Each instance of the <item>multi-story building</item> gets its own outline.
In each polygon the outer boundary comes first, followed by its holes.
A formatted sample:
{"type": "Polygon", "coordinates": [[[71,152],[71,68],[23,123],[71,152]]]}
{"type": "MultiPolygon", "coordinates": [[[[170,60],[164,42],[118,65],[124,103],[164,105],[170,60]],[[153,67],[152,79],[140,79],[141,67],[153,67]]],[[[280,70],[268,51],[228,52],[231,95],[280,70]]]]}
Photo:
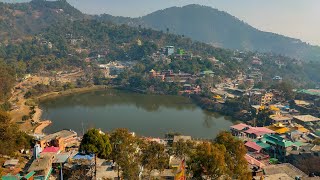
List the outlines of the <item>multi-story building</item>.
{"type": "Polygon", "coordinates": [[[165,52],[167,56],[169,56],[173,54],[174,54],[174,46],[166,46],[165,48],[165,52]]]}
{"type": "Polygon", "coordinates": [[[77,143],[78,142],[77,133],[73,131],[69,130],[61,130],[63,131],[56,132],[56,133],[45,136],[39,140],[38,140],[37,144],[38,143],[42,149],[52,146],[56,147],[60,147],[59,148],[62,152],[66,147],[71,146],[77,143]]]}
{"type": "Polygon", "coordinates": [[[250,95],[250,103],[253,105],[264,105],[269,104],[271,103],[273,99],[273,95],[274,94],[270,93],[256,92],[258,91],[254,92],[251,92],[250,95]]]}

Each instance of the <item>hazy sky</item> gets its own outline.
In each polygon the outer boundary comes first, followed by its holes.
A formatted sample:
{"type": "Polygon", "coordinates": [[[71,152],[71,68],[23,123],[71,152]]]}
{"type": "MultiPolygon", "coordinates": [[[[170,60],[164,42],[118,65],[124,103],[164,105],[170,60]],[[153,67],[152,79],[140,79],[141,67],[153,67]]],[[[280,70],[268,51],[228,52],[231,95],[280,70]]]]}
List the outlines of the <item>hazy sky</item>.
{"type": "MultiPolygon", "coordinates": [[[[210,6],[227,12],[235,16],[253,26],[261,30],[277,33],[292,37],[298,38],[309,43],[320,45],[320,0],[68,0],[70,3],[83,12],[91,14],[98,14],[105,13],[120,16],[128,16],[133,17],[142,16],[157,10],[175,6],[181,6],[189,4],[200,4],[210,6]]],[[[8,2],[22,2],[28,0],[4,0],[8,2]]]]}

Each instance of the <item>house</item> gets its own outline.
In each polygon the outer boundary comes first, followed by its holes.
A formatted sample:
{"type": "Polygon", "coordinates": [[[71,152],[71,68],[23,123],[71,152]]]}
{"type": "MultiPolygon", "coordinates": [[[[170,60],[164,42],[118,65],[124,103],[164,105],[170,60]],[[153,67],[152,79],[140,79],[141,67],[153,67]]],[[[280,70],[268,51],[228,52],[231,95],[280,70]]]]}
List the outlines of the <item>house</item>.
{"type": "Polygon", "coordinates": [[[277,123],[275,124],[270,125],[272,126],[267,126],[267,128],[271,130],[276,132],[278,134],[284,134],[290,131],[290,129],[285,126],[281,123],[277,123]]]}
{"type": "Polygon", "coordinates": [[[315,123],[320,122],[320,118],[315,117],[311,115],[302,115],[298,116],[293,116],[293,120],[297,123],[303,125],[303,126],[308,125],[315,123]]]}
{"type": "Polygon", "coordinates": [[[183,87],[183,91],[180,91],[179,94],[184,94],[182,93],[191,94],[198,94],[202,91],[201,90],[200,86],[193,87],[191,84],[184,84],[183,87]]]}
{"type": "Polygon", "coordinates": [[[244,131],[245,136],[252,139],[256,139],[261,138],[264,136],[262,135],[269,134],[275,134],[275,131],[269,129],[265,127],[249,127],[248,129],[244,131]]]}
{"type": "Polygon", "coordinates": [[[41,154],[46,153],[51,153],[56,154],[60,153],[60,148],[58,147],[50,146],[52,147],[48,147],[44,148],[42,152],[41,153],[41,154]]]}
{"type": "Polygon", "coordinates": [[[262,146],[261,148],[258,144],[255,144],[257,143],[252,141],[248,141],[244,144],[245,146],[248,150],[250,152],[259,152],[262,150],[262,146]]]}
{"type": "MultiPolygon", "coordinates": [[[[169,159],[169,167],[172,168],[178,168],[180,166],[183,161],[183,159],[181,158],[179,158],[175,156],[170,156],[169,159]]],[[[187,167],[186,163],[185,166],[187,167]]],[[[185,159],[188,160],[188,158],[185,159]]]]}
{"type": "Polygon", "coordinates": [[[255,57],[252,57],[252,62],[251,63],[252,65],[256,65],[261,66],[262,65],[262,61],[257,57],[253,56],[255,57]]]}
{"type": "Polygon", "coordinates": [[[19,160],[17,159],[12,159],[5,161],[5,163],[3,165],[3,167],[8,168],[13,168],[17,166],[19,162],[19,160]]]}
{"type": "Polygon", "coordinates": [[[264,154],[256,152],[250,153],[252,152],[250,152],[245,155],[245,158],[249,164],[257,167],[262,168],[266,166],[267,164],[268,166],[269,160],[269,155],[264,154]]]}
{"type": "Polygon", "coordinates": [[[210,70],[206,70],[208,71],[204,71],[200,72],[200,76],[204,76],[209,75],[210,76],[214,76],[214,72],[210,70]]]}
{"type": "Polygon", "coordinates": [[[167,56],[171,56],[170,55],[174,54],[175,50],[174,46],[166,46],[165,48],[165,52],[167,56]]]}
{"type": "Polygon", "coordinates": [[[35,172],[33,171],[31,172],[30,172],[24,176],[22,176],[19,174],[14,175],[10,174],[5,175],[0,178],[3,180],[34,180],[34,176],[35,172]]]}
{"type": "MultiPolygon", "coordinates": [[[[263,179],[268,180],[273,180],[278,179],[285,180],[290,179],[295,180],[293,179],[301,178],[303,179],[308,178],[308,175],[303,172],[291,164],[287,163],[285,163],[281,164],[271,165],[263,167],[264,174],[263,179]]],[[[254,177],[254,179],[259,179],[262,177],[254,177]]]]}
{"type": "Polygon", "coordinates": [[[303,126],[299,124],[294,124],[292,128],[291,127],[291,131],[298,131],[302,133],[303,134],[307,134],[311,131],[307,129],[303,126]]]}
{"type": "Polygon", "coordinates": [[[270,115],[269,118],[271,121],[271,123],[277,124],[276,123],[286,124],[290,124],[292,119],[293,118],[287,117],[289,116],[278,115],[274,114],[276,115],[270,115]]]}
{"type": "Polygon", "coordinates": [[[240,124],[234,125],[230,127],[231,132],[233,136],[243,137],[248,138],[254,139],[261,138],[266,134],[272,134],[276,133],[274,131],[264,127],[252,127],[252,126],[241,123],[240,124]]]}
{"type": "Polygon", "coordinates": [[[231,128],[230,129],[233,136],[243,136],[244,134],[243,132],[251,127],[252,126],[247,125],[243,123],[239,123],[241,124],[237,124],[229,127],[231,128]]]}
{"type": "Polygon", "coordinates": [[[149,78],[157,78],[161,80],[162,81],[164,81],[165,77],[165,75],[163,74],[159,74],[161,73],[157,72],[153,69],[149,71],[149,78]]]}
{"type": "Polygon", "coordinates": [[[270,104],[272,102],[273,98],[273,94],[271,93],[264,93],[262,92],[257,91],[253,92],[250,92],[250,103],[253,105],[263,105],[270,104]]]}
{"type": "Polygon", "coordinates": [[[53,156],[46,155],[34,160],[29,168],[28,172],[35,172],[34,176],[34,180],[48,180],[51,174],[52,170],[52,168],[53,156]]]}
{"type": "Polygon", "coordinates": [[[285,139],[280,136],[271,134],[267,134],[263,136],[263,137],[260,141],[270,145],[272,150],[271,155],[276,158],[280,159],[286,157],[284,156],[288,155],[288,152],[292,150],[295,145],[293,142],[285,139]]]}
{"type": "Polygon", "coordinates": [[[78,143],[78,140],[77,133],[71,130],[63,130],[58,132],[42,137],[37,141],[37,145],[38,143],[42,149],[53,146],[55,147],[59,147],[60,151],[66,150],[64,149],[67,147],[69,147],[73,145],[78,143]]]}
{"type": "Polygon", "coordinates": [[[272,79],[273,81],[280,82],[282,81],[282,77],[278,76],[274,76],[272,79]]]}
{"type": "Polygon", "coordinates": [[[176,136],[176,134],[173,138],[173,141],[174,143],[180,141],[180,140],[185,141],[192,140],[191,136],[181,136],[183,135],[176,136]]]}

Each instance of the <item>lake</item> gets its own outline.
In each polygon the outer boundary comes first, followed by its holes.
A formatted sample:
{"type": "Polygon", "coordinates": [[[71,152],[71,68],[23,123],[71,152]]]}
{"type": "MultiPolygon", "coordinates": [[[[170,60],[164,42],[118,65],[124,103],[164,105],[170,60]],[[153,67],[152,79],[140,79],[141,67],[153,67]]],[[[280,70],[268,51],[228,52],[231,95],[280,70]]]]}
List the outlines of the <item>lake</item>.
{"type": "Polygon", "coordinates": [[[232,122],[225,117],[211,112],[205,111],[193,104],[189,98],[178,96],[150,95],[140,94],[117,90],[113,90],[96,91],[85,93],[59,97],[42,102],[40,105],[43,111],[42,118],[52,120],[53,124],[44,130],[45,133],[52,133],[64,129],[73,129],[81,135],[89,128],[99,128],[104,131],[111,131],[117,128],[127,128],[131,131],[143,136],[164,137],[165,133],[172,132],[178,132],[185,135],[190,135],[197,138],[213,138],[222,130],[228,130],[232,122]]]}

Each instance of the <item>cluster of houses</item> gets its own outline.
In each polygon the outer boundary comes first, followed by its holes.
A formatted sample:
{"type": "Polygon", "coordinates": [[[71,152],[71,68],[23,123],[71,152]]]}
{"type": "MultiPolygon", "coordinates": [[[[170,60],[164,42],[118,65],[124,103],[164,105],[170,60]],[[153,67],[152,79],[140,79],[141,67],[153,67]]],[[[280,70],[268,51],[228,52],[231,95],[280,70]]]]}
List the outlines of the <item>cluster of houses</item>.
{"type": "Polygon", "coordinates": [[[106,78],[115,78],[127,68],[131,67],[137,62],[129,61],[112,61],[106,64],[98,64],[98,68],[99,68],[106,78]]]}
{"type": "MultiPolygon", "coordinates": [[[[18,172],[13,171],[1,177],[1,179],[6,180],[18,179],[37,180],[48,180],[52,173],[58,173],[63,165],[69,164],[69,170],[72,171],[72,165],[80,158],[86,159],[88,157],[83,157],[79,155],[77,149],[73,149],[73,147],[77,147],[79,144],[79,139],[76,132],[69,130],[63,130],[58,132],[44,136],[36,138],[36,144],[32,152],[32,157],[29,161],[25,166],[25,175],[21,175],[18,170],[18,172]]],[[[11,159],[5,162],[4,167],[10,167],[11,170],[19,169],[19,159],[11,159]]]]}
{"type": "MultiPolygon", "coordinates": [[[[275,166],[281,162],[290,162],[294,161],[302,154],[308,154],[308,156],[320,157],[320,146],[312,143],[314,139],[319,137],[311,132],[307,122],[320,123],[320,119],[309,115],[300,115],[295,117],[294,115],[292,119],[280,118],[278,119],[270,125],[261,127],[257,127],[242,123],[231,126],[230,129],[231,133],[236,137],[244,141],[244,144],[248,151],[245,158],[246,158],[252,170],[254,176],[261,176],[265,169],[271,166],[275,166]]],[[[299,171],[298,175],[301,179],[309,176],[299,171]]],[[[272,179],[279,176],[274,175],[267,179],[272,179]]],[[[291,164],[286,164],[291,167],[291,164]]]]}
{"type": "MultiPolygon", "coordinates": [[[[248,163],[248,167],[252,170],[252,174],[255,179],[259,179],[263,176],[266,179],[292,179],[297,178],[310,179],[309,175],[304,173],[289,163],[281,163],[302,153],[307,153],[312,156],[320,156],[320,146],[310,144],[310,139],[306,138],[310,132],[308,129],[303,127],[305,120],[311,118],[308,116],[296,116],[289,124],[294,124],[291,126],[279,125],[278,130],[272,126],[260,127],[254,127],[250,125],[242,123],[231,126],[230,131],[235,137],[244,141],[244,144],[248,151],[245,157],[248,163]],[[285,131],[281,129],[286,127],[285,131]]],[[[3,180],[21,179],[34,180],[46,180],[52,177],[58,177],[62,174],[70,174],[77,170],[84,170],[87,177],[95,177],[97,162],[94,155],[86,155],[78,152],[80,140],[76,132],[69,130],[63,130],[58,132],[44,136],[37,137],[35,146],[32,152],[32,157],[25,166],[23,176],[20,172],[18,159],[10,159],[5,162],[3,166],[11,170],[10,172],[2,176],[3,180]]],[[[199,142],[190,136],[174,135],[167,135],[164,139],[148,137],[144,137],[144,140],[151,142],[154,141],[169,147],[175,142],[181,141],[190,141],[199,142]]],[[[168,164],[169,169],[166,169],[162,174],[167,178],[174,178],[175,174],[173,170],[181,165],[182,159],[174,156],[170,156],[168,164]]],[[[109,175],[117,177],[111,162],[110,168],[107,162],[102,168],[98,168],[98,174],[109,175]]],[[[320,122],[319,118],[316,122],[320,122]]]]}

